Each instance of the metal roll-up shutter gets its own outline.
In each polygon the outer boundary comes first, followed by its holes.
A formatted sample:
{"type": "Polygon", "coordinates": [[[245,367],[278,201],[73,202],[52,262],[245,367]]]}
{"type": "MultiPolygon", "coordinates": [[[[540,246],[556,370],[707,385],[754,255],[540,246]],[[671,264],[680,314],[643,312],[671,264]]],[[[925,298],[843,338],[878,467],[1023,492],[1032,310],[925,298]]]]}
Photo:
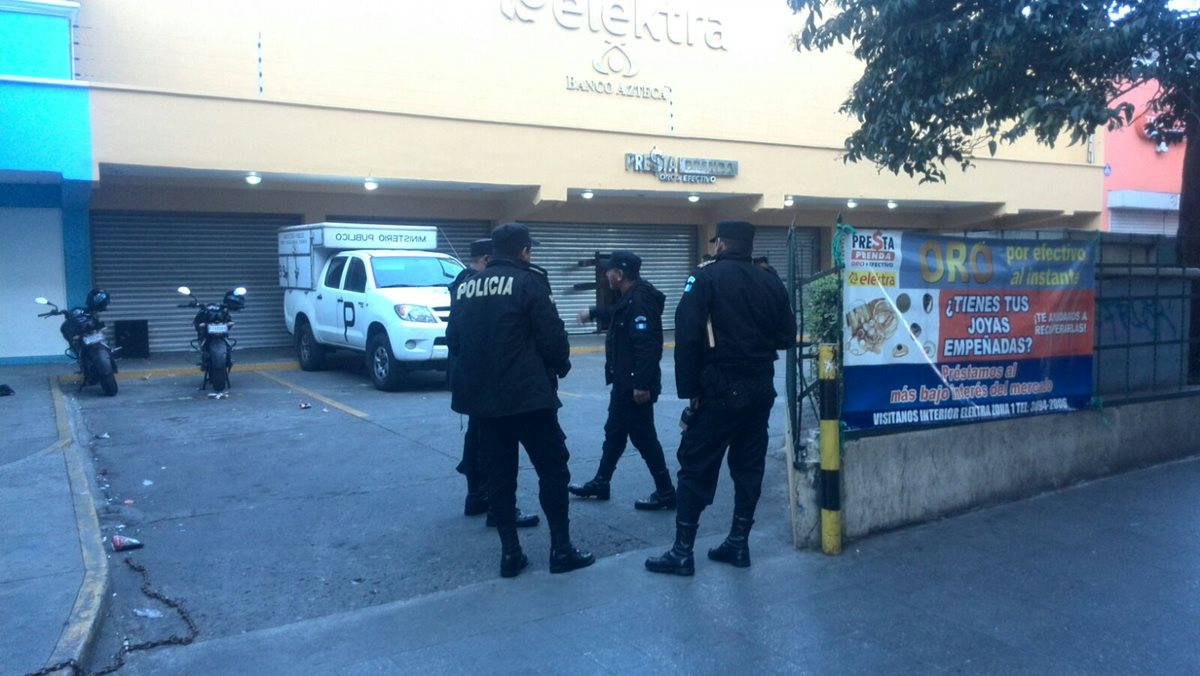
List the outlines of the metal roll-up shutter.
{"type": "Polygon", "coordinates": [[[470,245],[474,240],[490,237],[491,228],[488,222],[429,219],[385,218],[363,216],[347,216],[329,215],[326,220],[331,222],[352,223],[365,223],[389,225],[416,225],[435,226],[439,229],[437,251],[457,257],[465,263],[469,257],[470,245]]]}
{"type": "Polygon", "coordinates": [[[1123,233],[1153,235],[1175,237],[1177,232],[1179,219],[1178,212],[1172,211],[1145,209],[1112,209],[1110,213],[1110,231],[1116,233],[1123,233]]]}
{"type": "Polygon", "coordinates": [[[283,319],[283,292],[278,283],[277,228],[301,223],[301,217],[285,215],[200,214],[96,211],[91,213],[93,270],[95,286],[108,290],[113,300],[103,317],[111,329],[117,320],[147,320],[150,353],[189,351],[189,342],[196,337],[191,323],[195,311],[176,307],[186,299],[175,291],[180,286],[188,286],[201,302],[219,302],[225,292],[239,285],[248,289],[245,309],[236,313],[233,334],[241,348],[286,346],[292,342],[283,319]]]}
{"type": "MultiPolygon", "coordinates": [[[[770,264],[786,282],[788,271],[787,227],[756,226],[754,246],[754,257],[767,256],[770,264]]],[[[795,236],[798,274],[800,280],[810,277],[820,271],[820,229],[797,227],[795,236]]]]}
{"type": "Polygon", "coordinates": [[[595,283],[596,279],[594,265],[580,266],[579,261],[593,258],[596,253],[609,253],[615,249],[630,250],[642,257],[641,276],[665,294],[664,329],[674,328],[674,312],[687,277],[696,264],[696,227],[688,225],[618,225],[551,223],[527,223],[533,236],[541,244],[534,249],[533,262],[548,271],[555,302],[569,333],[589,333],[595,330],[595,324],[580,325],[576,318],[578,313],[596,303],[596,290],[575,290],[575,284],[595,283]]]}

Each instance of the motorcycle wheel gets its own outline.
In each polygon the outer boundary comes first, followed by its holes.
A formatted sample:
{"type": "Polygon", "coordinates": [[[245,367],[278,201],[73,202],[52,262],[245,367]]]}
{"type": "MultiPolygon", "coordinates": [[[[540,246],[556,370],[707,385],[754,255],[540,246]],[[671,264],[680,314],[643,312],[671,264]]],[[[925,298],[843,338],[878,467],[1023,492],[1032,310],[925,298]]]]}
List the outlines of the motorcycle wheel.
{"type": "Polygon", "coordinates": [[[213,387],[215,392],[223,392],[228,386],[229,363],[228,346],[224,340],[214,339],[209,342],[205,348],[207,352],[208,378],[213,387]]]}
{"type": "Polygon", "coordinates": [[[367,341],[366,363],[372,382],[377,389],[384,391],[395,391],[400,387],[402,376],[401,369],[391,350],[390,341],[386,333],[378,332],[367,341]]]}
{"type": "Polygon", "coordinates": [[[115,375],[110,352],[106,349],[96,349],[91,356],[92,367],[95,375],[95,379],[99,382],[104,393],[108,396],[115,396],[118,392],[118,384],[115,375]]]}

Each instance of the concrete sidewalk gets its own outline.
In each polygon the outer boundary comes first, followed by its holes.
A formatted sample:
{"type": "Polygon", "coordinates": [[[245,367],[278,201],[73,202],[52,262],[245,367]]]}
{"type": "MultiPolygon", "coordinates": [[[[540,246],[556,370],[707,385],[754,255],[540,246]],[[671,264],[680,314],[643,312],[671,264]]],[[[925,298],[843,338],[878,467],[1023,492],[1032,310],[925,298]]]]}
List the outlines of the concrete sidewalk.
{"type": "Polygon", "coordinates": [[[0,674],[22,674],[38,670],[47,665],[82,658],[103,602],[106,568],[94,506],[79,451],[72,442],[64,404],[51,382],[52,375],[71,373],[71,364],[44,366],[11,366],[0,368],[0,382],[11,386],[16,394],[0,398],[0,418],[4,442],[0,446],[0,554],[0,640],[0,674]]]}
{"type": "Polygon", "coordinates": [[[648,673],[926,673],[1064,674],[1197,673],[1200,656],[1200,528],[1200,460],[1190,460],[1115,477],[1065,491],[853,543],[840,558],[793,551],[784,544],[752,540],[755,564],[745,571],[707,561],[702,553],[719,539],[698,542],[697,577],[688,580],[644,572],[643,559],[667,546],[604,559],[588,569],[565,575],[548,575],[544,552],[531,551],[531,568],[515,580],[489,579],[468,587],[411,600],[186,646],[131,655],[125,674],[648,673]]]}

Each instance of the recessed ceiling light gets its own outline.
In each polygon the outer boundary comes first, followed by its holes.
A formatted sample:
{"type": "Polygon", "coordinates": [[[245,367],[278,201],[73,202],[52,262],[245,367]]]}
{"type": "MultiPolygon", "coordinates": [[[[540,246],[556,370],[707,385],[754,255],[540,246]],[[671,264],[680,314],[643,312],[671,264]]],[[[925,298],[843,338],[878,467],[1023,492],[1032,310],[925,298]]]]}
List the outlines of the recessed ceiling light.
{"type": "Polygon", "coordinates": [[[250,185],[259,185],[262,181],[262,177],[256,172],[251,172],[243,179],[250,185]]]}
{"type": "Polygon", "coordinates": [[[846,204],[847,208],[852,209],[856,208],[858,206],[858,202],[852,198],[847,200],[846,204]]]}
{"type": "Polygon", "coordinates": [[[367,177],[364,181],[363,186],[365,190],[370,191],[374,191],[379,187],[379,183],[371,177],[367,177]]]}
{"type": "Polygon", "coordinates": [[[585,190],[581,193],[581,197],[586,200],[591,200],[594,196],[593,191],[589,190],[585,190]]]}
{"type": "Polygon", "coordinates": [[[698,202],[700,199],[699,195],[693,194],[692,194],[687,197],[688,202],[694,203],[698,202]]]}
{"type": "Polygon", "coordinates": [[[897,208],[898,204],[893,200],[889,199],[886,205],[889,210],[891,210],[897,208]]]}

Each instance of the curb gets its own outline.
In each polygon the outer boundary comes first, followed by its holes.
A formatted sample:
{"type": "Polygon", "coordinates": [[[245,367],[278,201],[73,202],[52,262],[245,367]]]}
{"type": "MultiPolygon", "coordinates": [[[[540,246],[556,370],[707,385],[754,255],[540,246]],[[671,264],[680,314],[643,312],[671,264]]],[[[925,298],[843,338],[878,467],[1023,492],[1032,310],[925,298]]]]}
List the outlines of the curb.
{"type": "Polygon", "coordinates": [[[67,414],[65,398],[60,387],[59,378],[50,377],[50,384],[59,436],[59,441],[53,446],[62,448],[72,496],[84,570],[84,575],[71,612],[57,643],[47,662],[47,666],[65,663],[72,663],[81,667],[88,657],[99,620],[106,604],[108,585],[108,566],[93,496],[80,449],[74,441],[67,414]]]}

